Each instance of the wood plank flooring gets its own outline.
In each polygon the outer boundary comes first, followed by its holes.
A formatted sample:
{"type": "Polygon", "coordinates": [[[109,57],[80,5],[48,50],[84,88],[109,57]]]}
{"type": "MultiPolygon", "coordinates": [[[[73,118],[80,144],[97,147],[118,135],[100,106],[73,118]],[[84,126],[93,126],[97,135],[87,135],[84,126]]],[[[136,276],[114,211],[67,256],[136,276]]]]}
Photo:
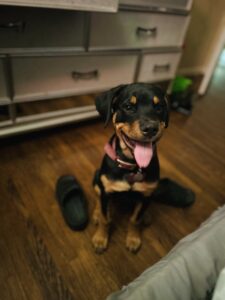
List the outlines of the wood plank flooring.
{"type": "Polygon", "coordinates": [[[112,132],[112,128],[103,129],[103,124],[99,121],[94,121],[6,140],[1,140],[0,155],[0,187],[1,195],[0,216],[1,220],[0,233],[0,299],[9,300],[69,299],[88,300],[103,300],[110,293],[120,288],[135,278],[148,267],[154,264],[163,256],[182,238],[194,230],[219,206],[225,204],[225,71],[223,70],[222,77],[216,73],[207,95],[195,104],[193,115],[188,118],[172,112],[170,125],[159,145],[159,152],[162,176],[167,176],[194,190],[197,197],[196,202],[192,207],[184,209],[173,208],[155,203],[151,205],[152,223],[143,233],[143,246],[137,255],[130,254],[125,248],[126,222],[122,218],[114,224],[108,251],[100,256],[95,254],[90,241],[96,227],[91,222],[84,232],[73,232],[64,223],[54,196],[55,182],[61,174],[74,174],[82,184],[89,203],[90,215],[96,198],[91,185],[93,174],[100,163],[103,153],[103,146],[112,132]]]}

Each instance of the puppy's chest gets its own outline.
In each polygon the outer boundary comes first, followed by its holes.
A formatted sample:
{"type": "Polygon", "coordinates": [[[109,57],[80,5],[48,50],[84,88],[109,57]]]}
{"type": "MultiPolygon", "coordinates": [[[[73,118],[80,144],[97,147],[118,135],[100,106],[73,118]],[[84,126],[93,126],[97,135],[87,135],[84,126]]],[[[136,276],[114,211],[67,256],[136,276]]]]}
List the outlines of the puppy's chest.
{"type": "Polygon", "coordinates": [[[156,182],[149,182],[145,180],[144,179],[142,174],[138,173],[133,173],[131,172],[124,175],[123,178],[119,179],[113,179],[106,176],[108,175],[102,175],[101,177],[101,181],[104,187],[106,193],[120,192],[124,192],[133,191],[142,193],[145,196],[150,196],[153,190],[156,188],[157,184],[156,182]]]}

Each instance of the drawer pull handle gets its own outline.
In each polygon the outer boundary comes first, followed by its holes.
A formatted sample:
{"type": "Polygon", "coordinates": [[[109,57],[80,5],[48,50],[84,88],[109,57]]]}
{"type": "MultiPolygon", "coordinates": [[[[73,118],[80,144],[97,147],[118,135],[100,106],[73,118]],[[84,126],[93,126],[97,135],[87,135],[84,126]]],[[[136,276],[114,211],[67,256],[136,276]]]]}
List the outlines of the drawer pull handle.
{"type": "Polygon", "coordinates": [[[72,78],[75,80],[81,80],[79,79],[83,80],[96,79],[99,77],[99,71],[97,70],[92,70],[94,71],[86,72],[81,72],[73,71],[72,74],[72,78]]]}
{"type": "Polygon", "coordinates": [[[148,28],[138,27],[137,28],[136,32],[138,36],[142,36],[144,35],[150,37],[155,37],[157,34],[157,27],[148,28]]]}
{"type": "Polygon", "coordinates": [[[171,66],[169,65],[171,64],[165,64],[163,65],[154,65],[153,70],[153,72],[166,72],[164,71],[168,72],[169,71],[171,66]]]}
{"type": "Polygon", "coordinates": [[[12,22],[4,23],[0,24],[0,29],[10,29],[14,30],[18,32],[24,32],[25,26],[27,24],[23,21],[14,21],[16,22],[12,22]]]}

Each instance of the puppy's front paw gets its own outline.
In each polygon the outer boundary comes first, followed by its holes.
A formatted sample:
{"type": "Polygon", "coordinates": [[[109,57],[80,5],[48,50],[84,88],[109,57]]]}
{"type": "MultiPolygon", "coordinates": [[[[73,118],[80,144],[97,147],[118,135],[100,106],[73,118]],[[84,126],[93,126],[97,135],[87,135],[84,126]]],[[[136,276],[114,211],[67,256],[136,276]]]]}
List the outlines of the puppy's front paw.
{"type": "Polygon", "coordinates": [[[140,249],[141,245],[141,237],[138,235],[129,235],[129,233],[126,239],[126,247],[130,252],[135,253],[140,249]]]}
{"type": "Polygon", "coordinates": [[[107,249],[108,241],[108,234],[106,232],[98,231],[97,229],[97,231],[93,237],[92,240],[93,245],[95,249],[95,251],[97,254],[101,254],[102,253],[107,249]]]}

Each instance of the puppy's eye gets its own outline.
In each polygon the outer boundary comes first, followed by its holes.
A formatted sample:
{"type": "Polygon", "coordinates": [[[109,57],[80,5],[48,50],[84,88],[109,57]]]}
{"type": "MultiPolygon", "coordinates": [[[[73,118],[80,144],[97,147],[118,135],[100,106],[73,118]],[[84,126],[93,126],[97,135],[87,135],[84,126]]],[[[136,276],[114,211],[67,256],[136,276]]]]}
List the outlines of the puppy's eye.
{"type": "Polygon", "coordinates": [[[123,108],[127,111],[131,112],[135,111],[135,106],[131,104],[127,103],[125,104],[124,104],[123,108]]]}
{"type": "Polygon", "coordinates": [[[125,107],[125,109],[130,110],[132,109],[132,105],[128,104],[126,104],[125,107]]]}

